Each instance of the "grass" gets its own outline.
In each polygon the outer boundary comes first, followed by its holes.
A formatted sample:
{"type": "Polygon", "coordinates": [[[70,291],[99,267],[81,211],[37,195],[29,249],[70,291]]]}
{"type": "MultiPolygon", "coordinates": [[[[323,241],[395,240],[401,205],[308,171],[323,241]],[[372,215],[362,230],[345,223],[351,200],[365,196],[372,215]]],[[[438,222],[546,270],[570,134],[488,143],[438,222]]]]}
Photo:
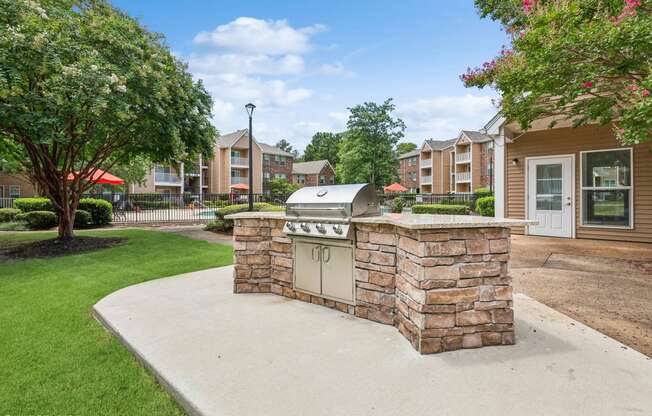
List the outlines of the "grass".
{"type": "MultiPolygon", "coordinates": [[[[232,260],[232,248],[162,232],[135,230],[79,232],[79,235],[126,237],[127,241],[119,246],[87,253],[62,257],[0,263],[0,373],[0,415],[181,415],[182,411],[129,352],[91,316],[91,307],[103,297],[123,287],[162,277],[230,264],[232,260]]],[[[0,247],[54,237],[54,233],[2,233],[0,237],[0,247]]]]}

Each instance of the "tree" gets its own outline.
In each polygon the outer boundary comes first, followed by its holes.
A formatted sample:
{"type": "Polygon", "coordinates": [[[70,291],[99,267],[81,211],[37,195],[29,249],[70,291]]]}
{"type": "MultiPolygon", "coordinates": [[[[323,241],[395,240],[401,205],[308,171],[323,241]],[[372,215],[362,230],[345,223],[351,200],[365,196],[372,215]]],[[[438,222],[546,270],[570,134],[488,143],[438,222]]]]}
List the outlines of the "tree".
{"type": "Polygon", "coordinates": [[[292,154],[295,159],[299,156],[299,152],[295,149],[293,149],[293,147],[287,140],[283,139],[281,139],[281,140],[277,142],[275,146],[280,149],[287,152],[292,154]]]}
{"type": "Polygon", "coordinates": [[[342,133],[318,132],[313,135],[310,143],[306,147],[303,157],[303,161],[328,160],[335,169],[339,162],[339,145],[342,139],[342,133]]]}
{"type": "Polygon", "coordinates": [[[269,181],[269,187],[271,194],[276,195],[286,195],[290,194],[299,189],[299,185],[293,184],[282,178],[276,178],[269,181]]]}
{"type": "Polygon", "coordinates": [[[152,163],[147,156],[138,155],[132,158],[125,163],[117,165],[112,169],[112,173],[119,177],[125,181],[125,193],[129,193],[128,185],[137,184],[142,186],[145,182],[148,174],[152,168],[152,163]]]}
{"type": "Polygon", "coordinates": [[[396,147],[396,154],[399,156],[406,153],[413,151],[417,149],[417,145],[411,142],[401,142],[403,143],[398,143],[396,147]]]}
{"type": "Polygon", "coordinates": [[[23,0],[0,0],[0,135],[19,147],[22,168],[52,201],[59,218],[59,238],[65,241],[73,237],[73,220],[81,194],[96,183],[91,179],[97,169],[110,171],[114,166],[126,164],[136,156],[146,157],[155,162],[170,162],[202,153],[210,156],[217,130],[210,124],[212,100],[201,84],[194,81],[184,65],[173,56],[164,44],[161,36],[147,31],[133,19],[110,5],[106,0],[65,0],[42,2],[23,0]]]}
{"type": "Polygon", "coordinates": [[[558,120],[572,120],[574,127],[591,123],[613,124],[615,134],[625,145],[651,139],[652,129],[652,0],[476,0],[476,6],[482,16],[500,21],[511,36],[511,47],[506,47],[492,60],[475,69],[469,69],[461,78],[466,85],[480,87],[493,86],[502,94],[501,111],[506,118],[517,122],[526,130],[534,120],[553,116],[552,126],[558,120]]]}
{"type": "Polygon", "coordinates": [[[339,153],[340,162],[337,167],[337,175],[342,183],[372,183],[378,188],[394,181],[397,177],[398,162],[395,157],[394,148],[400,138],[404,136],[405,125],[401,119],[391,117],[395,108],[391,98],[379,105],[372,102],[367,102],[349,109],[351,113],[347,123],[347,130],[342,140],[339,153]]]}

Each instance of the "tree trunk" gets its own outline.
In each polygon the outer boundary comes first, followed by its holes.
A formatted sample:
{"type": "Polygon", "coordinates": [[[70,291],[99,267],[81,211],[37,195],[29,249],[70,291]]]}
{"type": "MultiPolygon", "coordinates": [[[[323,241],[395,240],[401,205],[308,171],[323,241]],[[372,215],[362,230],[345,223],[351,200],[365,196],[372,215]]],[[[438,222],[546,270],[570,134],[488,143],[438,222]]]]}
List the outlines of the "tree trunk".
{"type": "Polygon", "coordinates": [[[66,241],[73,239],[74,235],[74,221],[75,211],[67,208],[66,212],[59,212],[58,238],[59,240],[66,241]]]}

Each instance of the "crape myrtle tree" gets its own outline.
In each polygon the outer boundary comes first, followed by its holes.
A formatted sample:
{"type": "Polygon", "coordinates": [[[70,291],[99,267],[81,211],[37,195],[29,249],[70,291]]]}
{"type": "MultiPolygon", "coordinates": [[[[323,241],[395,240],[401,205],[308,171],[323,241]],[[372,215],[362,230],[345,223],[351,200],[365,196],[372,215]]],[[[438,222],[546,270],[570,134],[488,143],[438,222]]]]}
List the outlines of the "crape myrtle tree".
{"type": "Polygon", "coordinates": [[[511,45],[505,47],[491,60],[476,68],[470,69],[460,77],[466,85],[478,87],[493,86],[500,92],[502,112],[506,118],[518,122],[522,128],[528,128],[534,120],[547,117],[557,120],[572,120],[574,126],[597,122],[612,125],[617,138],[624,144],[635,144],[652,138],[652,0],[476,0],[475,4],[481,16],[500,21],[511,36],[511,45]]]}
{"type": "Polygon", "coordinates": [[[372,183],[378,188],[394,181],[397,177],[398,162],[395,156],[395,146],[404,135],[405,125],[401,119],[391,116],[395,108],[391,98],[380,104],[369,102],[350,108],[350,114],[347,124],[347,129],[340,145],[339,156],[340,161],[336,169],[339,180],[343,183],[372,183]]]}
{"type": "Polygon", "coordinates": [[[103,0],[0,0],[0,141],[13,144],[22,168],[53,203],[59,217],[59,238],[65,241],[73,237],[73,221],[80,196],[96,183],[91,179],[98,169],[109,170],[118,165],[126,166],[134,158],[143,157],[155,162],[170,162],[202,153],[210,156],[217,132],[210,123],[212,100],[200,83],[194,81],[184,65],[171,54],[160,35],[149,32],[136,21],[103,0]]]}

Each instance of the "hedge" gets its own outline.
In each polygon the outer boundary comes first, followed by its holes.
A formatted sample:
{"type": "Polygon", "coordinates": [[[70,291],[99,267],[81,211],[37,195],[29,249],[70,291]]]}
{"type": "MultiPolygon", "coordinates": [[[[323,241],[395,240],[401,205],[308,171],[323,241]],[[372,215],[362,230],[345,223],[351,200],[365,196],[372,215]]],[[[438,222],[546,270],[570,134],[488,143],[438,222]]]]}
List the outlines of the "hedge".
{"type": "Polygon", "coordinates": [[[55,213],[50,211],[31,211],[16,215],[15,220],[20,221],[26,222],[29,228],[34,229],[48,229],[56,226],[58,223],[57,217],[55,213]]]}
{"type": "Polygon", "coordinates": [[[49,211],[53,212],[54,208],[52,202],[47,198],[37,197],[32,198],[19,198],[14,201],[14,207],[18,209],[24,213],[28,212],[37,211],[49,211]]]}
{"type": "Polygon", "coordinates": [[[87,211],[91,217],[90,224],[97,226],[101,226],[109,224],[112,220],[113,216],[113,208],[111,203],[102,199],[88,198],[84,198],[79,201],[78,210],[87,211]]]}
{"type": "Polygon", "coordinates": [[[495,199],[492,195],[487,197],[479,198],[476,203],[476,212],[482,216],[495,217],[495,210],[494,206],[495,202],[495,199]]]}
{"type": "Polygon", "coordinates": [[[492,191],[488,188],[484,187],[485,188],[478,188],[474,191],[474,195],[476,199],[492,196],[493,195],[492,191]]]}
{"type": "Polygon", "coordinates": [[[80,209],[78,209],[75,214],[74,223],[74,228],[81,228],[88,227],[92,222],[92,218],[91,214],[87,211],[80,209]]]}
{"type": "Polygon", "coordinates": [[[3,208],[1,209],[0,210],[0,223],[3,222],[10,222],[14,220],[16,215],[20,213],[21,211],[17,209],[11,208],[3,208]]]}
{"type": "Polygon", "coordinates": [[[438,214],[461,215],[468,215],[470,211],[469,207],[465,205],[458,205],[436,204],[418,204],[412,206],[412,213],[419,214],[438,214]]]}
{"type": "MultiPolygon", "coordinates": [[[[233,220],[224,219],[224,217],[228,215],[248,211],[248,204],[237,204],[235,205],[231,205],[220,209],[215,212],[217,218],[215,226],[211,229],[217,229],[221,225],[221,229],[225,231],[229,229],[233,228],[233,220]],[[222,224],[219,223],[221,220],[222,224]]],[[[284,208],[275,206],[271,204],[267,203],[253,203],[253,211],[284,211],[284,208]]]]}

